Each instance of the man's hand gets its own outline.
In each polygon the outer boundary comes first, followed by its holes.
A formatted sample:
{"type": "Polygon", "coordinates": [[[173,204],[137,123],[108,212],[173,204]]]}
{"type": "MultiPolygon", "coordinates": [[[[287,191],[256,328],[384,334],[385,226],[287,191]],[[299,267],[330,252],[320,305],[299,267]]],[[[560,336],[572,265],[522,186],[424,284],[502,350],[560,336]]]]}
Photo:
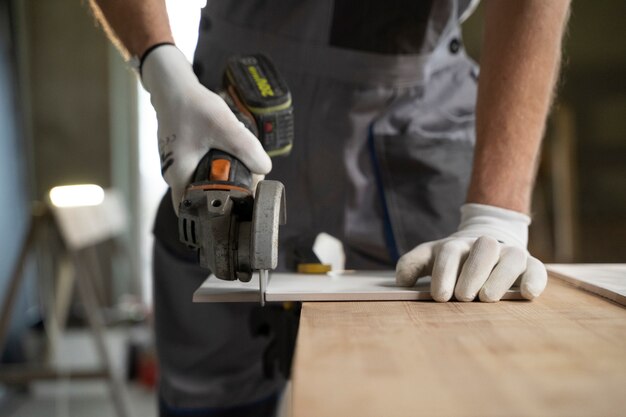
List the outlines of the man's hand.
{"type": "Polygon", "coordinates": [[[154,49],[145,57],[142,67],[142,83],[151,96],[151,101],[157,113],[159,149],[163,177],[171,187],[173,204],[177,213],[185,189],[202,157],[211,149],[217,149],[227,152],[242,161],[256,176],[268,174],[272,165],[269,157],[258,140],[235,116],[221,97],[201,85],[184,55],[174,45],[163,45],[154,49]]]}
{"type": "Polygon", "coordinates": [[[401,286],[413,286],[419,277],[432,275],[431,292],[433,299],[440,302],[449,301],[453,294],[458,301],[473,301],[477,295],[482,302],[498,302],[519,277],[522,296],[530,301],[541,294],[547,284],[547,274],[544,265],[526,251],[527,233],[530,218],[522,213],[491,206],[478,204],[467,204],[462,207],[462,220],[457,232],[446,238],[422,244],[400,258],[396,268],[396,283],[401,286]]]}

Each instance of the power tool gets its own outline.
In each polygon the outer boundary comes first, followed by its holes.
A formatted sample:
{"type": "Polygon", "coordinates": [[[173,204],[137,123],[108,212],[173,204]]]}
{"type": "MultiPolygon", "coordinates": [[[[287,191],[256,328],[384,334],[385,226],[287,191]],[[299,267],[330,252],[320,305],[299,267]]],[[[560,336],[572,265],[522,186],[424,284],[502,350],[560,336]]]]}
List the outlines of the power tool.
{"type": "MultiPolygon", "coordinates": [[[[254,196],[252,174],[244,164],[233,156],[220,150],[210,150],[200,162],[179,206],[179,240],[191,248],[197,249],[200,266],[208,269],[220,279],[250,281],[254,271],[259,271],[260,279],[261,304],[264,304],[264,297],[269,271],[277,267],[279,225],[286,224],[286,208],[284,187],[281,182],[267,180],[258,182],[254,196]]],[[[270,156],[287,155],[292,148],[294,132],[293,111],[291,95],[287,85],[270,60],[265,55],[255,54],[231,57],[228,61],[223,80],[223,88],[218,92],[241,122],[258,137],[265,150],[270,156]]]]}

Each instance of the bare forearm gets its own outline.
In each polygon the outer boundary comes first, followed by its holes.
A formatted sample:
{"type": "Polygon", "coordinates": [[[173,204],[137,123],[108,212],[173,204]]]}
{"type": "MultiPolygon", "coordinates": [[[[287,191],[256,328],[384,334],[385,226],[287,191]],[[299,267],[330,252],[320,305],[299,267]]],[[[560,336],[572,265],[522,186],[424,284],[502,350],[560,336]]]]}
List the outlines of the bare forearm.
{"type": "Polygon", "coordinates": [[[569,9],[569,0],[488,0],[486,4],[485,29],[477,105],[477,140],[473,171],[467,202],[487,204],[528,213],[535,173],[535,167],[560,63],[561,40],[569,9]]]}
{"type": "Polygon", "coordinates": [[[108,35],[126,57],[133,56],[141,57],[150,46],[164,42],[174,42],[169,24],[166,7],[164,0],[89,0],[97,18],[104,27],[108,35]]]}

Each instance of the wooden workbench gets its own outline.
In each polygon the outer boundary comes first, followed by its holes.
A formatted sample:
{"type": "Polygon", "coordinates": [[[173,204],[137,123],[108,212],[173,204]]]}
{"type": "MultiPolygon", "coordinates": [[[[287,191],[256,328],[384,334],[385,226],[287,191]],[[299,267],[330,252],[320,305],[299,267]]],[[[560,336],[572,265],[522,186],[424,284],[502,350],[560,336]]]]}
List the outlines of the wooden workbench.
{"type": "Polygon", "coordinates": [[[560,280],[551,278],[544,294],[533,302],[507,301],[494,304],[472,303],[396,302],[322,302],[304,303],[294,363],[292,411],[294,417],[377,416],[626,416],[626,309],[610,301],[575,288],[560,280]]]}

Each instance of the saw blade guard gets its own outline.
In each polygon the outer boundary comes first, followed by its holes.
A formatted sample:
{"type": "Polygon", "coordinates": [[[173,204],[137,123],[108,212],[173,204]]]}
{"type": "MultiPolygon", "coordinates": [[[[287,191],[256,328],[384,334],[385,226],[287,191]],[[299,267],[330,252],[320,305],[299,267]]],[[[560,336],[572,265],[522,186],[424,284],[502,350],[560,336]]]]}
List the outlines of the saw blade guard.
{"type": "Polygon", "coordinates": [[[269,180],[259,181],[257,186],[253,212],[251,242],[251,266],[253,270],[272,270],[276,268],[278,263],[278,248],[279,226],[286,224],[286,201],[284,185],[278,181],[269,180]]]}

